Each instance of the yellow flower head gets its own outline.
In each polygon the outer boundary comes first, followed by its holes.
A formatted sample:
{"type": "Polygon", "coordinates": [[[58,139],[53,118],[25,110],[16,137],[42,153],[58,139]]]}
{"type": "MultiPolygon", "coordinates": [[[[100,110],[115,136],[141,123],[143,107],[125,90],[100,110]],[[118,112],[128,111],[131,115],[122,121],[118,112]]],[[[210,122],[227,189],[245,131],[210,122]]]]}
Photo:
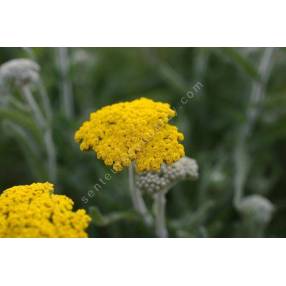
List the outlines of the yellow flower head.
{"type": "Polygon", "coordinates": [[[80,147],[82,151],[92,150],[97,153],[97,158],[103,160],[106,165],[113,166],[114,171],[120,171],[125,167],[129,166],[133,160],[136,162],[136,167],[138,172],[154,170],[159,170],[162,163],[170,164],[180,159],[184,154],[184,147],[179,143],[183,138],[183,134],[179,132],[176,127],[169,124],[168,122],[175,114],[168,104],[153,101],[146,98],[142,98],[129,102],[119,103],[107,106],[90,115],[90,120],[83,123],[80,129],[75,133],[75,140],[80,143],[80,147]]]}
{"type": "Polygon", "coordinates": [[[73,205],[73,201],[69,198],[63,195],[57,195],[53,194],[53,185],[49,183],[35,183],[33,184],[13,187],[4,191],[0,196],[0,237],[45,237],[50,238],[73,237],[87,237],[86,229],[91,219],[84,210],[72,211],[73,205]]]}

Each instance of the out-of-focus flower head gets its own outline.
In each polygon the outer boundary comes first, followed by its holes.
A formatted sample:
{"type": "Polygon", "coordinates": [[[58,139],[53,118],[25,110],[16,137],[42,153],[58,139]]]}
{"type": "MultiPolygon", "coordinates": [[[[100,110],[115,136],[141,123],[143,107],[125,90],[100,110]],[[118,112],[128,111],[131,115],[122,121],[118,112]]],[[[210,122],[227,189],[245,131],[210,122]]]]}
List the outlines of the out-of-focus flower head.
{"type": "Polygon", "coordinates": [[[254,222],[261,225],[267,225],[271,220],[275,209],[272,203],[266,198],[260,195],[251,195],[242,199],[237,208],[239,212],[242,216],[244,219],[253,221],[254,222]]]}
{"type": "Polygon", "coordinates": [[[75,140],[80,143],[80,147],[82,151],[92,150],[97,153],[97,158],[103,160],[106,165],[112,166],[115,171],[120,171],[135,161],[137,171],[140,172],[152,170],[160,170],[161,164],[165,163],[170,164],[180,159],[184,154],[184,147],[179,143],[183,138],[183,134],[179,132],[176,127],[169,124],[168,121],[175,116],[175,112],[170,108],[169,104],[159,102],[155,102],[146,98],[141,98],[133,101],[114,104],[103,108],[91,114],[89,121],[84,122],[80,129],[75,133],[75,140]]]}
{"type": "Polygon", "coordinates": [[[151,193],[155,193],[161,191],[165,191],[172,187],[178,182],[184,180],[196,180],[199,175],[199,170],[197,162],[193,159],[186,157],[184,157],[176,162],[170,165],[163,164],[159,172],[146,172],[136,175],[136,185],[140,190],[151,193]]]}
{"type": "Polygon", "coordinates": [[[97,59],[93,56],[95,55],[90,54],[87,50],[83,49],[75,49],[72,55],[72,64],[77,65],[85,64],[86,65],[90,66],[95,63],[97,59]]]}
{"type": "Polygon", "coordinates": [[[86,229],[91,219],[83,209],[73,211],[73,201],[69,198],[63,195],[57,195],[53,194],[53,185],[49,183],[35,183],[33,184],[13,187],[4,191],[0,196],[0,237],[45,237],[49,238],[72,237],[87,237],[86,229]]]}
{"type": "Polygon", "coordinates": [[[37,82],[39,79],[39,73],[40,69],[39,65],[35,62],[31,60],[27,59],[14,59],[5,63],[0,66],[0,83],[5,83],[10,82],[14,83],[18,86],[22,86],[33,83],[37,82]]]}

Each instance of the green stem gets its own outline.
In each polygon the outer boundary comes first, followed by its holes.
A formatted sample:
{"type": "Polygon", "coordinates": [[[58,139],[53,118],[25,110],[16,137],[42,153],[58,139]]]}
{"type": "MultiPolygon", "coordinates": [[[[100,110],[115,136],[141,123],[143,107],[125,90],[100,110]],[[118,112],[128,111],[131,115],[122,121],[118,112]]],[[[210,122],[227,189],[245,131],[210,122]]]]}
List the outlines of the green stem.
{"type": "Polygon", "coordinates": [[[36,123],[43,134],[44,145],[47,153],[47,159],[48,157],[47,164],[48,176],[51,181],[55,183],[56,181],[57,166],[56,163],[56,153],[54,144],[52,136],[51,126],[48,123],[41,110],[34,98],[28,86],[23,86],[22,89],[23,94],[26,100],[32,111],[36,123]]]}
{"type": "Polygon", "coordinates": [[[41,111],[32,94],[28,86],[23,86],[22,89],[23,94],[26,100],[32,111],[34,117],[36,121],[38,126],[41,128],[45,128],[46,126],[46,121],[41,111]]]}
{"type": "Polygon", "coordinates": [[[52,118],[52,115],[51,104],[47,93],[43,84],[41,80],[40,80],[38,84],[39,93],[40,95],[43,107],[44,110],[47,118],[50,122],[52,118]]]}
{"type": "Polygon", "coordinates": [[[48,167],[48,175],[52,182],[56,183],[57,171],[56,157],[56,153],[54,144],[52,136],[51,129],[49,129],[51,128],[47,129],[44,135],[44,141],[47,152],[48,162],[47,161],[48,167]]]}
{"type": "Polygon", "coordinates": [[[58,56],[59,68],[61,76],[62,87],[62,102],[63,110],[67,118],[72,118],[73,116],[73,111],[74,105],[72,91],[72,86],[71,82],[69,78],[69,72],[70,66],[68,54],[68,49],[64,47],[60,47],[59,49],[58,47],[58,56]]]}
{"type": "Polygon", "coordinates": [[[160,191],[154,195],[154,202],[155,222],[155,226],[156,236],[160,238],[166,238],[168,237],[168,233],[166,225],[165,215],[166,201],[166,192],[167,191],[164,190],[160,191]]]}
{"type": "Polygon", "coordinates": [[[153,220],[146,206],[140,190],[139,191],[135,184],[135,177],[134,172],[135,172],[134,168],[134,164],[132,163],[129,167],[129,188],[132,201],[134,208],[143,218],[145,224],[149,226],[152,225],[153,220]]]}
{"type": "Polygon", "coordinates": [[[264,52],[261,59],[259,67],[260,81],[255,81],[252,86],[247,109],[246,112],[246,121],[240,128],[237,141],[234,152],[234,165],[235,169],[234,186],[234,204],[237,208],[243,195],[245,182],[247,177],[248,169],[249,165],[247,160],[248,156],[247,144],[247,140],[259,115],[260,107],[265,95],[265,86],[269,78],[272,66],[272,59],[275,48],[265,48],[264,52]]]}

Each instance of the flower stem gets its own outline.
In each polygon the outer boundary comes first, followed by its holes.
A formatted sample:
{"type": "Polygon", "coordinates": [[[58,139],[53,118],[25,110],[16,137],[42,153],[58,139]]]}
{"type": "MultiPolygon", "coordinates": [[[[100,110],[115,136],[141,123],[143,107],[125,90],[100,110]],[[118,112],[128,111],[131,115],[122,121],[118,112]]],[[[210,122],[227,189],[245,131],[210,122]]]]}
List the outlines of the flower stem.
{"type": "Polygon", "coordinates": [[[166,192],[167,191],[164,190],[160,191],[154,195],[154,202],[155,222],[155,229],[157,237],[162,238],[166,238],[168,237],[168,233],[166,225],[165,215],[166,201],[166,192]]]}
{"type": "Polygon", "coordinates": [[[48,163],[48,170],[49,178],[50,178],[52,182],[56,183],[57,172],[56,159],[56,153],[54,144],[52,136],[51,130],[52,129],[48,128],[45,133],[44,136],[44,142],[46,147],[48,160],[47,165],[48,163]]]}
{"type": "Polygon", "coordinates": [[[241,126],[238,133],[238,138],[235,146],[234,153],[234,166],[235,170],[234,185],[234,206],[238,206],[243,196],[245,183],[247,178],[250,158],[248,152],[247,140],[251,133],[259,115],[260,109],[265,96],[265,86],[267,83],[269,78],[273,63],[272,59],[275,48],[265,48],[264,52],[263,52],[259,66],[259,72],[261,80],[253,82],[249,99],[248,105],[246,111],[246,120],[241,126]]]}
{"type": "Polygon", "coordinates": [[[52,136],[51,126],[48,123],[41,110],[34,98],[33,95],[30,90],[28,86],[23,86],[22,89],[23,94],[26,100],[32,111],[35,120],[40,129],[43,134],[43,138],[44,144],[47,154],[47,159],[48,157],[47,164],[48,176],[51,181],[56,182],[56,172],[57,174],[56,168],[57,170],[56,161],[56,153],[54,144],[52,136]]]}
{"type": "Polygon", "coordinates": [[[73,110],[74,106],[72,90],[72,86],[71,82],[69,78],[69,72],[70,66],[68,53],[68,49],[64,47],[60,47],[59,49],[58,47],[58,56],[59,68],[62,79],[62,104],[63,110],[67,118],[72,118],[73,116],[73,110]]]}
{"type": "Polygon", "coordinates": [[[44,86],[44,85],[41,80],[38,83],[39,94],[42,102],[43,108],[45,112],[46,116],[47,117],[49,122],[50,122],[52,118],[52,114],[51,105],[48,95],[44,86]]]}
{"type": "Polygon", "coordinates": [[[45,119],[41,111],[32,94],[28,86],[23,86],[22,89],[23,94],[27,102],[31,109],[35,119],[40,128],[45,128],[46,126],[46,124],[45,119]]]}
{"type": "Polygon", "coordinates": [[[129,185],[130,193],[133,205],[135,210],[142,216],[145,223],[145,224],[149,226],[152,225],[153,220],[151,216],[148,211],[141,193],[135,185],[134,166],[133,162],[129,167],[129,185]]]}

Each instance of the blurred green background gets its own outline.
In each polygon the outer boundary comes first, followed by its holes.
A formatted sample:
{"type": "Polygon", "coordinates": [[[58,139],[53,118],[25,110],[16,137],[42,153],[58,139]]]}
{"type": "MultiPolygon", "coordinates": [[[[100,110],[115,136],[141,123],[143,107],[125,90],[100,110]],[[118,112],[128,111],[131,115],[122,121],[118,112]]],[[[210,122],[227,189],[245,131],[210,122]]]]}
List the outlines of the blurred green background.
{"type": "MultiPolygon", "coordinates": [[[[181,182],[167,194],[167,221],[171,237],[232,237],[251,236],[244,231],[242,220],[233,203],[235,188],[241,183],[244,196],[258,194],[270,200],[276,208],[271,221],[265,230],[264,237],[286,237],[286,197],[285,193],[286,131],[286,50],[281,48],[272,49],[258,48],[0,48],[0,65],[15,58],[30,58],[39,64],[41,80],[52,107],[52,134],[55,144],[57,173],[56,192],[67,195],[75,201],[75,207],[88,209],[96,205],[97,211],[89,231],[91,237],[154,237],[154,231],[145,226],[133,212],[128,190],[128,170],[113,176],[86,205],[82,199],[109,170],[96,157],[94,153],[82,153],[72,137],[82,122],[88,119],[89,113],[109,104],[145,97],[158,101],[167,102],[177,111],[177,117],[172,121],[185,135],[184,145],[187,155],[197,160],[200,167],[200,179],[195,182],[181,182]],[[65,100],[65,96],[69,97],[69,107],[65,100]],[[242,131],[249,127],[247,135],[242,131]]],[[[46,167],[47,160],[41,140],[36,141],[37,134],[32,133],[34,122],[30,113],[15,106],[7,105],[3,99],[0,103],[0,192],[12,186],[50,180],[46,167]],[[12,122],[21,128],[34,144],[32,148],[10,128],[8,122],[12,122]]],[[[22,101],[19,89],[10,87],[10,96],[22,101]]],[[[37,98],[37,89],[31,89],[37,98]]]]}

